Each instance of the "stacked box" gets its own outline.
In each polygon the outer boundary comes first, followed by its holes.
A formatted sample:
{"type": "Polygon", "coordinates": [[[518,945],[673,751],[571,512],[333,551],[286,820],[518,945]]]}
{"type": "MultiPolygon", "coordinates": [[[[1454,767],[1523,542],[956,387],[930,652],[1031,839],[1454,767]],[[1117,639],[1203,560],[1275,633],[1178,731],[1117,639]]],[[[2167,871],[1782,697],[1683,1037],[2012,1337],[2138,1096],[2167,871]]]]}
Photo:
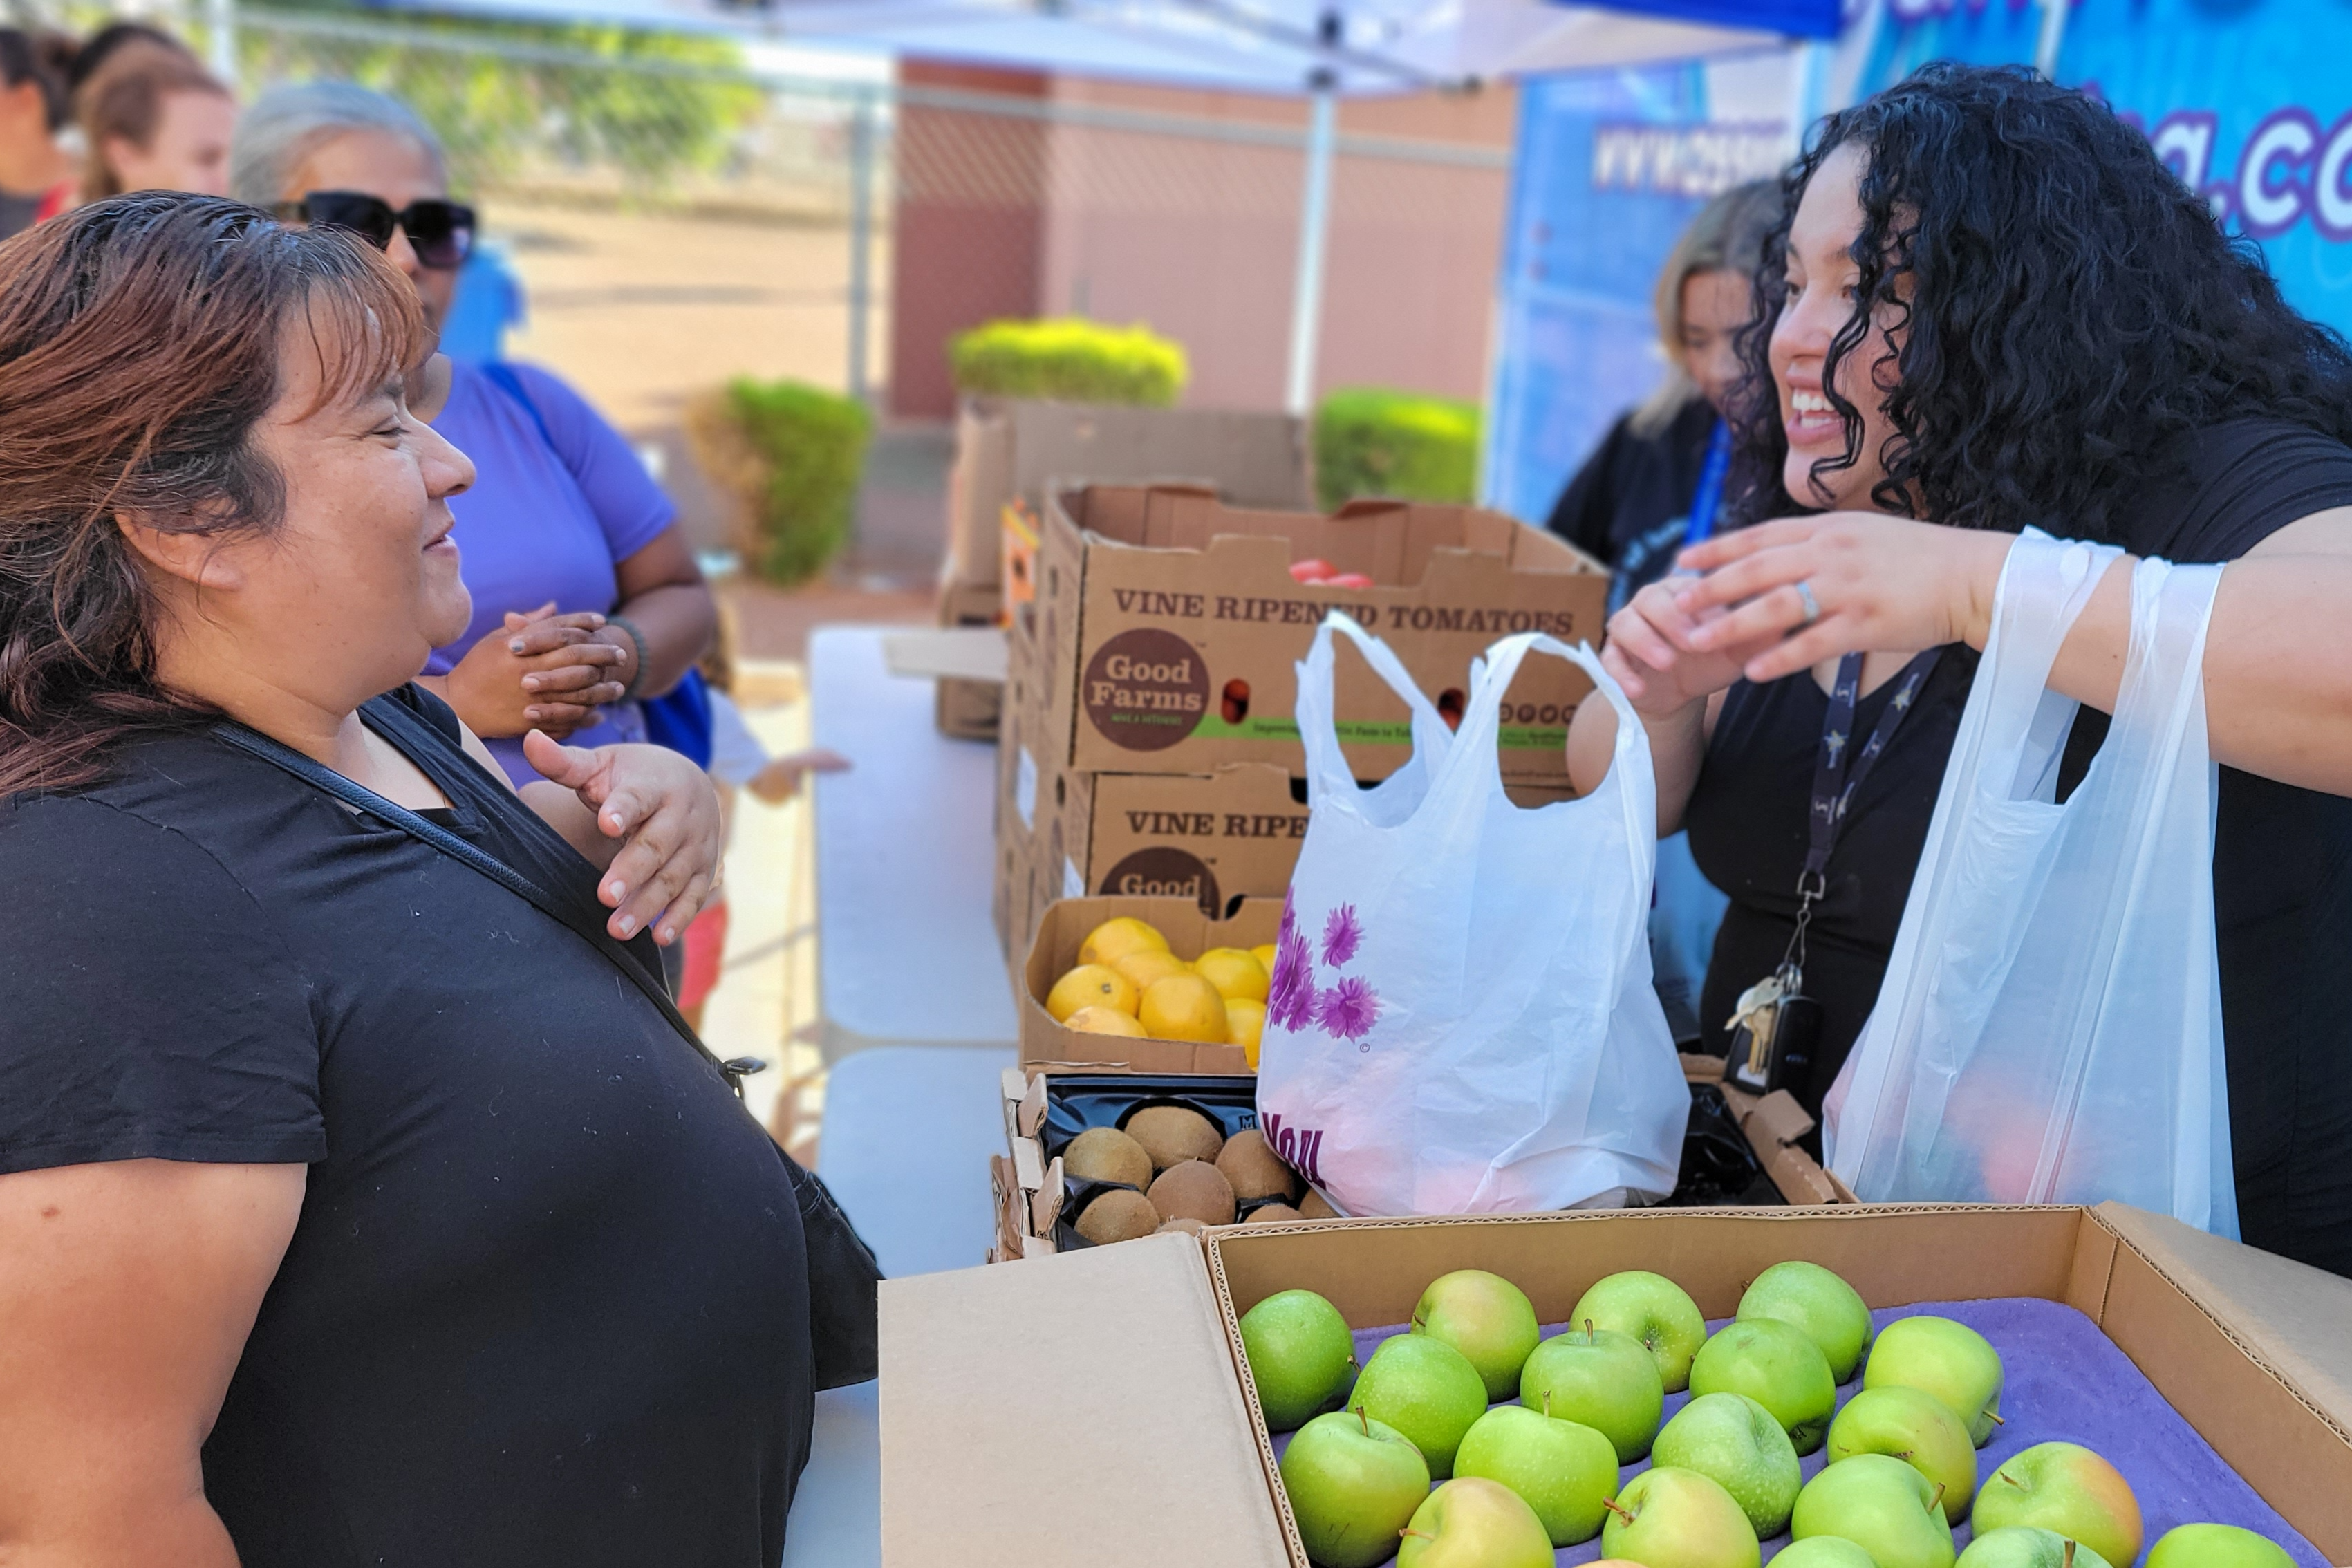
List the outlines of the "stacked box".
{"type": "MultiPolygon", "coordinates": [[[[997,926],[1009,963],[1020,963],[1045,906],[1055,898],[1185,894],[1219,917],[1239,898],[1285,892],[1307,821],[1293,671],[1327,609],[1342,608],[1373,627],[1448,717],[1459,717],[1471,659],[1510,630],[1542,629],[1570,642],[1597,637],[1605,610],[1607,573],[1562,542],[1499,515],[1467,507],[1359,501],[1332,515],[1236,508],[1199,489],[1177,486],[1075,488],[1050,483],[1039,524],[1034,595],[1011,614],[999,773],[997,926]],[[1290,577],[1290,563],[1310,557],[1370,576],[1372,589],[1302,586],[1290,577]]],[[[1514,683],[1502,737],[1505,783],[1522,805],[1567,798],[1566,722],[1591,683],[1564,660],[1532,658],[1514,683]]],[[[1406,707],[1344,644],[1334,689],[1349,768],[1362,780],[1384,778],[1411,754],[1406,707]]]]}

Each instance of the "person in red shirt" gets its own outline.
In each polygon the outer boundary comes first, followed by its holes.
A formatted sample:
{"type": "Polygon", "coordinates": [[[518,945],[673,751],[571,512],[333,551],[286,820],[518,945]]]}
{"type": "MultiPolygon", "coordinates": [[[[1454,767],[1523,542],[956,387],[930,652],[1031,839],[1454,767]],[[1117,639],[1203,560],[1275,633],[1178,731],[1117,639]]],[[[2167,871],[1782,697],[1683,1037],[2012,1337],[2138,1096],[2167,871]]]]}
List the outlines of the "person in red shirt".
{"type": "Polygon", "coordinates": [[[78,47],[63,35],[29,33],[15,27],[0,27],[0,239],[64,210],[73,200],[76,172],[72,159],[57,144],[56,135],[68,118],[69,100],[65,77],[78,47]]]}

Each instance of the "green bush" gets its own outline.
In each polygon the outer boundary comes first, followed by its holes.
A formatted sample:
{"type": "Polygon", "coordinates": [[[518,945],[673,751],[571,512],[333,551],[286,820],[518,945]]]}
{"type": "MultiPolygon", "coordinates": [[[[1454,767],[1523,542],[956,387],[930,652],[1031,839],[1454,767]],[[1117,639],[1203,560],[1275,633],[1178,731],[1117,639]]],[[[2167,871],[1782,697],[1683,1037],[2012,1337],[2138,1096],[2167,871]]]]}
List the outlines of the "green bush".
{"type": "Polygon", "coordinates": [[[750,553],[760,574],[780,584],[798,584],[822,572],[853,532],[856,498],[872,427],[871,416],[863,403],[801,382],[740,378],[689,410],[688,427],[698,458],[710,477],[737,498],[744,514],[750,553]]]}
{"type": "Polygon", "coordinates": [[[1173,405],[1187,378],[1188,367],[1183,347],[1138,324],[1122,330],[1076,317],[1036,321],[998,320],[955,335],[948,348],[956,386],[965,394],[1033,399],[1165,406],[1173,405]]]}
{"type": "Polygon", "coordinates": [[[1475,499],[1481,413],[1475,404],[1376,388],[1353,388],[1331,392],[1317,411],[1314,436],[1317,489],[1320,502],[1328,510],[1360,496],[1465,504],[1475,499]]]}

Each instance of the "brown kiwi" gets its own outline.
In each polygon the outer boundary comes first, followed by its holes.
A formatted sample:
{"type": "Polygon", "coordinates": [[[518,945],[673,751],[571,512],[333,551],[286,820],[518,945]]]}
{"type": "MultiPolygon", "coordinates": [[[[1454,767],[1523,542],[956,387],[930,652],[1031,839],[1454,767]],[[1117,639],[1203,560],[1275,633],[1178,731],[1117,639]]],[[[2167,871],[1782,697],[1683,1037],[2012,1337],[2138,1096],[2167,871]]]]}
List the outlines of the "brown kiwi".
{"type": "Polygon", "coordinates": [[[1225,1142],[1214,1163],[1228,1180],[1238,1200],[1244,1202],[1271,1197],[1287,1202],[1298,1195],[1298,1180],[1293,1172],[1271,1151],[1259,1131],[1251,1128],[1237,1132],[1225,1142]]]}
{"type": "Polygon", "coordinates": [[[1189,1161],[1214,1162],[1224,1142],[1217,1128],[1200,1113],[1180,1106],[1150,1106],[1137,1111],[1126,1123],[1124,1131],[1145,1149],[1156,1170],[1164,1170],[1189,1161]]]}
{"type": "Polygon", "coordinates": [[[1158,1228],[1161,1217],[1146,1195],[1125,1188],[1110,1188],[1098,1194],[1079,1215],[1076,1226],[1079,1235],[1092,1244],[1106,1245],[1150,1235],[1158,1228]]]}
{"type": "Polygon", "coordinates": [[[1340,1217],[1318,1191],[1309,1188],[1297,1206],[1300,1217],[1307,1219],[1326,1219],[1340,1217]]]}
{"type": "Polygon", "coordinates": [[[1215,1167],[1202,1161],[1186,1161],[1162,1173],[1150,1187],[1150,1200],[1164,1218],[1192,1217],[1210,1226],[1230,1225],[1235,1217],[1235,1201],[1232,1187],[1215,1167]]]}
{"type": "Polygon", "coordinates": [[[1251,1224],[1274,1223],[1302,1218],[1299,1211],[1286,1204],[1275,1203],[1264,1205],[1251,1213],[1244,1223],[1251,1224]]]}
{"type": "Polygon", "coordinates": [[[1162,1222],[1158,1227],[1155,1234],[1179,1233],[1198,1236],[1207,1228],[1202,1221],[1189,1216],[1181,1215],[1162,1222]]]}
{"type": "Polygon", "coordinates": [[[1111,1183],[1140,1188],[1149,1187],[1153,1173],[1151,1159],[1141,1144],[1116,1128],[1101,1127],[1085,1130],[1066,1146],[1062,1154],[1066,1174],[1074,1179],[1111,1183]]]}

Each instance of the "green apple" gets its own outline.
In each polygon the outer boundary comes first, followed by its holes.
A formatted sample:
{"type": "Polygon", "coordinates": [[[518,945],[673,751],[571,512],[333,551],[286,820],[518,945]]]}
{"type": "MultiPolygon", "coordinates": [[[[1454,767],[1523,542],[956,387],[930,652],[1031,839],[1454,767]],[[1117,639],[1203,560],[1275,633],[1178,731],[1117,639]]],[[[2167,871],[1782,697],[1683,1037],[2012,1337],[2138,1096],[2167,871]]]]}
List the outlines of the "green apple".
{"type": "Polygon", "coordinates": [[[1787,1433],[1770,1411],[1745,1394],[1714,1392],[1696,1397],[1664,1426],[1652,1450],[1654,1465],[1693,1470],[1718,1482],[1738,1502],[1759,1538],[1771,1538],[1785,1529],[1801,1484],[1799,1457],[1787,1433]]]}
{"type": "Polygon", "coordinates": [[[1671,1280],[1653,1272],[1633,1270],[1606,1276],[1586,1290],[1567,1321],[1573,1326],[1619,1331],[1640,1341],[1656,1360],[1664,1391],[1675,1394],[1687,1388],[1692,1362],[1706,1337],[1705,1319],[1687,1293],[1671,1280]]]}
{"type": "Polygon", "coordinates": [[[1977,1456],[1965,1423],[1937,1398],[1916,1388],[1892,1385],[1860,1391],[1839,1411],[1828,1432],[1827,1447],[1831,1464],[1864,1453],[1885,1454],[1907,1461],[1932,1483],[1942,1486],[1942,1506],[1948,1521],[1956,1523],[1967,1514],[1977,1487],[1977,1456]]]}
{"type": "Polygon", "coordinates": [[[1353,1393],[1353,1405],[1406,1435],[1419,1447],[1433,1479],[1450,1477],[1456,1447],[1472,1426],[1487,1411],[1486,1387],[1475,1368],[1453,1346],[1425,1335],[1402,1332],[1383,1342],[1362,1369],[1353,1393]]]}
{"type": "Polygon", "coordinates": [[[1744,1291],[1736,1314],[1740,1321],[1768,1318],[1788,1322],[1811,1337],[1822,1351],[1831,1366],[1834,1380],[1841,1384],[1852,1378],[1870,1341],[1872,1325],[1868,1308],[1855,1289],[1832,1271],[1807,1261],[1790,1260],[1768,1268],[1744,1291]]]}
{"type": "Polygon", "coordinates": [[[1945,1518],[1932,1483],[1906,1462],[1887,1455],[1864,1454],[1826,1467],[1808,1483],[1799,1496],[1792,1517],[1792,1533],[1799,1542],[1817,1536],[1838,1536],[1863,1547],[1877,1568],[1953,1568],[1956,1558],[1950,1525],[1945,1518]]]}
{"type": "Polygon", "coordinates": [[[2108,1461],[2086,1447],[2065,1442],[2047,1442],[2026,1448],[2002,1463],[1982,1485],[1975,1507],[1975,1526],[1987,1532],[2008,1526],[2025,1525],[2047,1529],[2091,1548],[2111,1563],[2129,1565],[2137,1560],[2144,1536],[2141,1512],[2128,1483],[2108,1461]]]}
{"type": "Polygon", "coordinates": [[[1430,1477],[1419,1449],[1401,1433],[1356,1411],[1319,1415],[1300,1427],[1286,1447],[1279,1466],[1283,1487],[1309,1557],[1324,1568],[1366,1568],[1386,1561],[1395,1550],[1399,1532],[1429,1495],[1430,1477]]]}
{"type": "Polygon", "coordinates": [[[1836,1536],[1816,1536],[1782,1548],[1772,1560],[1777,1568],[1875,1568],[1870,1554],[1855,1543],[1836,1536]]]}
{"type": "Polygon", "coordinates": [[[1516,1392],[1524,1362],[1541,1338],[1537,1318],[1528,1298],[1511,1282],[1485,1270],[1452,1271],[1429,1284],[1412,1314],[1414,1331],[1446,1342],[1461,1352],[1480,1373],[1490,1402],[1507,1400],[1516,1392]]]}
{"type": "MultiPolygon", "coordinates": [[[[2112,1568],[2096,1552],[2050,1531],[2029,1527],[2010,1526],[1975,1536],[1959,1559],[1960,1568],[2112,1568]]],[[[2199,1558],[2200,1568],[2218,1568],[2207,1559],[2199,1558]]]]}
{"type": "Polygon", "coordinates": [[[1694,1394],[1731,1393],[1745,1394],[1764,1406],[1782,1425],[1800,1456],[1819,1449],[1836,1405],[1836,1387],[1826,1357],[1803,1331],[1775,1319],[1759,1319],[1730,1323],[1707,1341],[1693,1363],[1690,1385],[1694,1394]]]}
{"type": "Polygon", "coordinates": [[[2254,1531],[2225,1524],[2194,1523],[2179,1526],[2167,1532],[2149,1552],[2145,1568],[2294,1568],[2291,1556],[2273,1541],[2254,1531]]]}
{"type": "Polygon", "coordinates": [[[1451,1479],[1427,1495],[1402,1531],[1397,1568],[1553,1568],[1553,1547],[1534,1510],[1509,1488],[1481,1477],[1451,1479]]]}
{"type": "Polygon", "coordinates": [[[1664,1389],[1656,1362],[1639,1341],[1622,1333],[1580,1327],[1545,1340],[1528,1359],[1519,1382],[1523,1405],[1596,1429],[1610,1440],[1622,1465],[1648,1454],[1663,1415],[1664,1389]]]}
{"type": "Polygon", "coordinates": [[[1498,1405],[1483,1415],[1464,1437],[1454,1457],[1454,1475],[1492,1479],[1511,1489],[1537,1512],[1554,1547],[1585,1542],[1601,1531],[1607,1500],[1616,1497],[1620,1469],[1613,1445],[1600,1432],[1576,1422],[1552,1418],[1520,1405],[1498,1405]]]}
{"type": "Polygon", "coordinates": [[[1979,1333],[1952,1320],[1927,1315],[1899,1320],[1882,1330],[1870,1352],[1864,1376],[1864,1389],[1898,1385],[1916,1388],[1937,1397],[1968,1423],[1971,1442],[1983,1448],[1998,1423],[2004,1373],[1999,1354],[1979,1333]]]}
{"type": "Polygon", "coordinates": [[[1352,1338],[1346,1321],[1326,1299],[1307,1289],[1291,1289],[1264,1299],[1242,1316],[1240,1330],[1253,1383],[1270,1433],[1296,1429],[1323,1409],[1348,1383],[1355,1357],[1352,1338]]]}
{"type": "Polygon", "coordinates": [[[1612,1504],[1603,1531],[1603,1549],[1610,1558],[1626,1558],[1652,1568],[1760,1568],[1760,1544],[1740,1505],[1717,1482],[1692,1470],[1654,1467],[1633,1478],[1612,1504]]]}

